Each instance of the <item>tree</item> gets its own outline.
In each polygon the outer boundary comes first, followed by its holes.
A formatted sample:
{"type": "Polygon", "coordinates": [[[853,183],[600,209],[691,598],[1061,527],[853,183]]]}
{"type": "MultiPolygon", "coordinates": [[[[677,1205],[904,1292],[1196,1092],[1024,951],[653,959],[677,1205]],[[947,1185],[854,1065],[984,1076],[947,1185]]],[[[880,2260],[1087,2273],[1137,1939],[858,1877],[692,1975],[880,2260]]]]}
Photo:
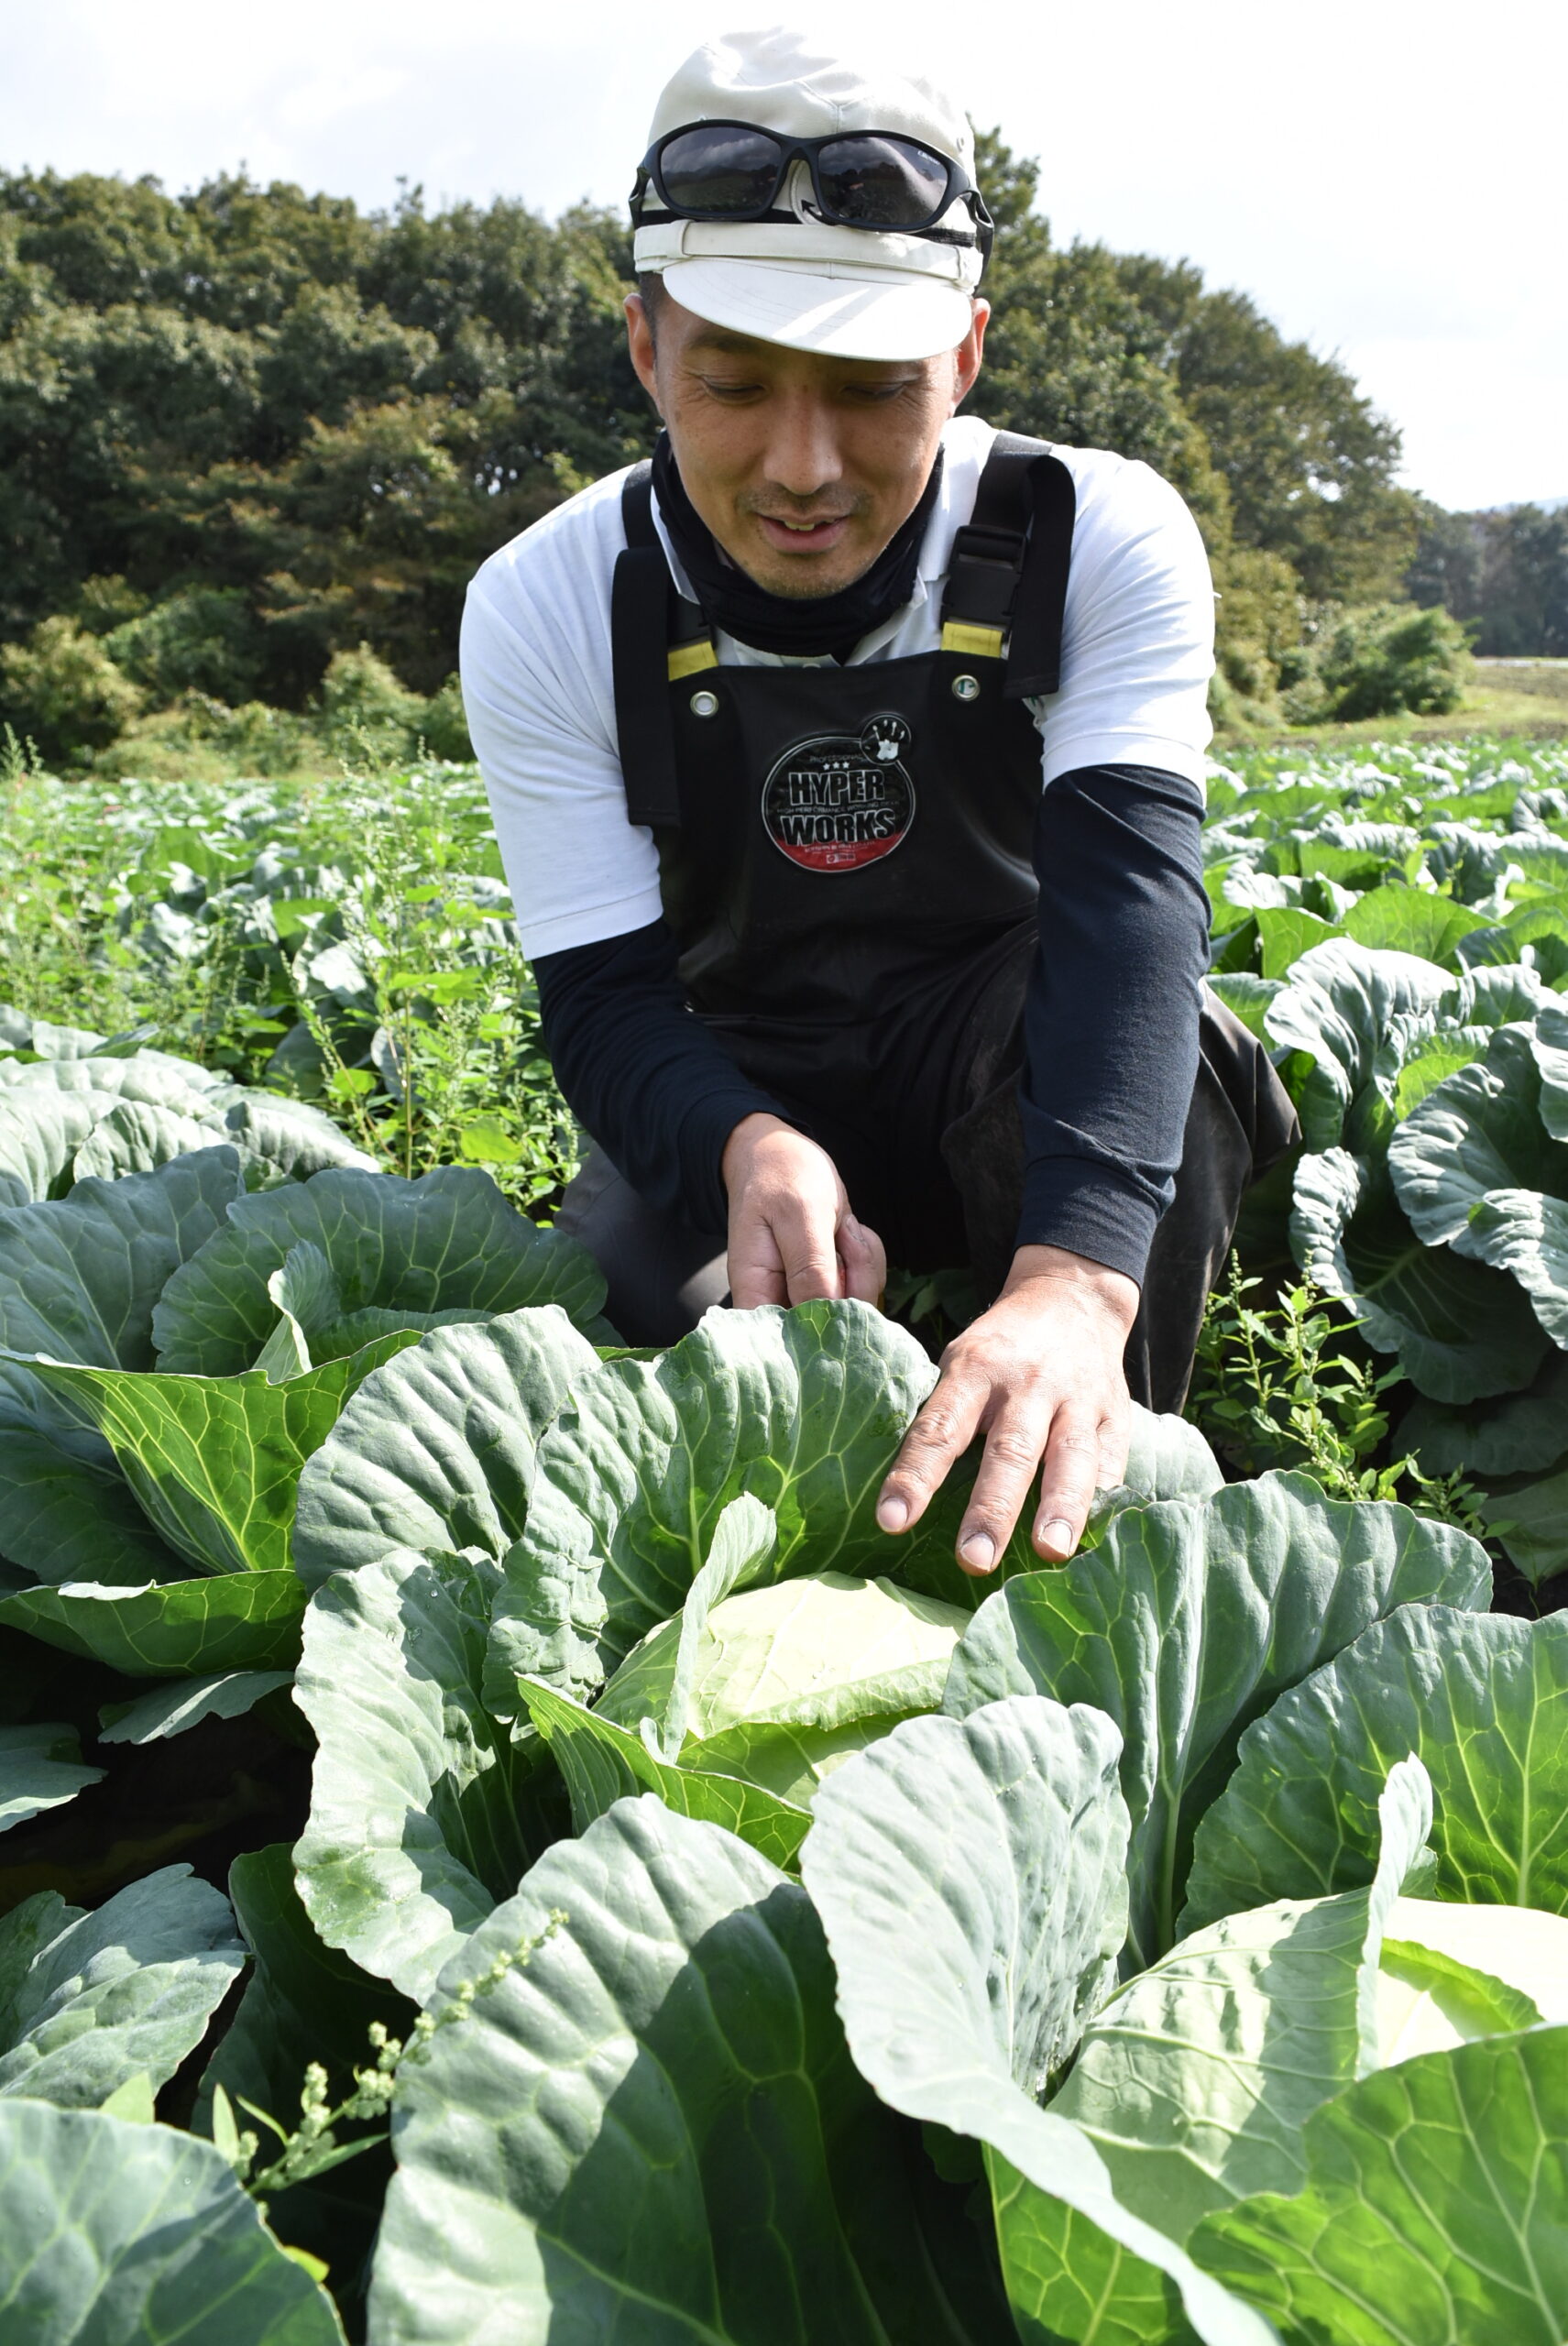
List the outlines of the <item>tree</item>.
{"type": "Polygon", "coordinates": [[[1217,637],[1226,712],[1273,714],[1279,662],[1301,636],[1301,604],[1373,603],[1394,594],[1415,539],[1415,500],[1393,483],[1400,447],[1396,428],[1376,414],[1343,368],[1284,338],[1242,295],[1207,292],[1197,269],[1081,243],[1058,251],[1035,203],[1038,168],[1014,157],[993,131],[977,140],[977,171],[999,229],[988,291],[996,307],[974,407],[996,423],[1071,444],[1105,446],[1148,462],[1182,489],[1204,532],[1219,593],[1217,637]]]}
{"type": "Polygon", "coordinates": [[[138,605],[190,607],[193,593],[243,597],[249,634],[228,664],[229,682],[295,708],[317,687],[334,653],[367,641],[415,688],[433,691],[452,668],[466,579],[490,551],[578,485],[642,452],[652,426],[623,348],[619,305],[630,240],[607,215],[576,212],[553,226],[514,203],[461,207],[430,219],[414,190],[388,216],[362,217],[349,203],[230,178],[172,199],[153,181],[43,176],[0,181],[0,641],[20,641],[49,613],[78,616],[138,674],[147,641],[180,634],[179,617],[141,619],[113,641],[82,603],[93,580],[117,576],[138,605]]]}
{"type": "MultiPolygon", "coordinates": [[[[40,622],[61,619],[60,653],[105,687],[89,731],[181,693],[303,709],[338,655],[374,657],[414,694],[434,694],[453,667],[465,584],[487,554],[578,487],[646,452],[655,423],[628,361],[620,306],[631,268],[629,230],[610,214],[579,208],[552,224],[513,201],[427,212],[419,188],[405,188],[390,213],[362,214],[350,201],[227,174],[175,197],[156,181],[45,173],[0,176],[0,641],[34,659],[40,622]]],[[[980,174],[999,228],[990,286],[997,312],[975,407],[996,422],[1145,459],[1176,481],[1194,509],[1216,568],[1223,662],[1234,696],[1262,707],[1299,624],[1300,602],[1386,597],[1409,555],[1411,502],[1391,484],[1398,441],[1337,365],[1287,341],[1241,295],[1208,292],[1197,269],[1080,243],[1058,250],[1036,203],[1037,170],[991,134],[979,141],[980,174]]]]}
{"type": "Polygon", "coordinates": [[[1363,602],[1394,591],[1414,548],[1418,500],[1394,482],[1402,446],[1397,427],[1376,413],[1343,367],[1284,338],[1242,293],[1205,291],[1197,270],[1140,256],[1119,264],[1124,281],[1146,314],[1159,319],[1168,336],[1169,361],[1187,411],[1204,431],[1231,493],[1235,536],[1240,543],[1279,554],[1289,563],[1309,599],[1363,602]]]}
{"type": "Polygon", "coordinates": [[[1568,656],[1568,509],[1552,511],[1529,504],[1501,510],[1453,515],[1432,506],[1423,507],[1420,540],[1406,584],[1417,604],[1441,606],[1470,626],[1478,652],[1501,657],[1568,656]]]}

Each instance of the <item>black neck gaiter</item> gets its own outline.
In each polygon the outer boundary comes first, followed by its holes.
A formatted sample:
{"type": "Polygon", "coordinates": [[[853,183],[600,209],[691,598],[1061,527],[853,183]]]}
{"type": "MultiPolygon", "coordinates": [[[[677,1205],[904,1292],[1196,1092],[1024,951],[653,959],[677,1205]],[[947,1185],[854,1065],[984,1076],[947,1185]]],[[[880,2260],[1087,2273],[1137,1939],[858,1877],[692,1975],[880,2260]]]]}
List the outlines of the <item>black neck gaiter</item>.
{"type": "Polygon", "coordinates": [[[941,450],[918,503],[865,574],[850,586],[830,595],[795,599],[769,594],[725,555],[692,504],[682,483],[666,433],[661,433],[652,457],[652,480],[660,509],[674,549],[709,625],[756,649],[779,654],[846,658],[861,640],[906,604],[913,591],[921,547],[942,477],[941,450]]]}

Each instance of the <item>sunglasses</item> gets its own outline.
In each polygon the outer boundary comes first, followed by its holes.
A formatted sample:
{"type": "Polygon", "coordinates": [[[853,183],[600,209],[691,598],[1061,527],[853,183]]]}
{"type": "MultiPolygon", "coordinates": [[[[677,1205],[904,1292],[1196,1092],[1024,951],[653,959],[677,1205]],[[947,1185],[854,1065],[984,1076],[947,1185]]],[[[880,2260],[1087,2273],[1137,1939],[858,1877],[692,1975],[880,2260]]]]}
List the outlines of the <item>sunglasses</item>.
{"type": "Polygon", "coordinates": [[[630,203],[634,226],[659,218],[645,206],[650,187],[668,217],[748,224],[770,219],[795,220],[795,213],[774,211],[788,172],[797,158],[808,167],[817,214],[827,223],[875,232],[894,231],[980,248],[983,259],[990,252],[993,226],[978,190],[954,160],[919,141],[899,134],[861,131],[811,138],[788,138],[750,123],[707,122],[669,132],[652,147],[641,163],[630,203]],[[955,203],[967,202],[975,232],[941,229],[937,225],[955,203]]]}

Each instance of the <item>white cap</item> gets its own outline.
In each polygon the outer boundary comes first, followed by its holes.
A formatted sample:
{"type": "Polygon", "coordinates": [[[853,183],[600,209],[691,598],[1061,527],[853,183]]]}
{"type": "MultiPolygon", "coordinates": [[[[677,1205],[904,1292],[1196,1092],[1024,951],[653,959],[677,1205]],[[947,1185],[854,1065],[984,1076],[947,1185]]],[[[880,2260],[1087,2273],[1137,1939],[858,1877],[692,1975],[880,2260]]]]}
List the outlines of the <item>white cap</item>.
{"type": "MultiPolygon", "coordinates": [[[[977,247],[941,244],[911,235],[830,225],[808,216],[809,179],[797,162],[778,203],[796,213],[795,223],[672,222],[636,229],[634,268],[661,274],[671,297],[695,314],[730,330],[804,350],[871,360],[912,360],[955,348],[968,333],[982,262],[977,247]]],[[[954,101],[936,86],[888,66],[850,61],[791,30],[727,34],[694,52],[661,93],[649,135],[649,147],[672,131],[707,120],[749,122],[786,136],[812,137],[864,130],[901,133],[947,155],[973,178],[973,141],[968,119],[954,101]]],[[[973,232],[970,211],[960,200],[941,225],[973,232]]]]}

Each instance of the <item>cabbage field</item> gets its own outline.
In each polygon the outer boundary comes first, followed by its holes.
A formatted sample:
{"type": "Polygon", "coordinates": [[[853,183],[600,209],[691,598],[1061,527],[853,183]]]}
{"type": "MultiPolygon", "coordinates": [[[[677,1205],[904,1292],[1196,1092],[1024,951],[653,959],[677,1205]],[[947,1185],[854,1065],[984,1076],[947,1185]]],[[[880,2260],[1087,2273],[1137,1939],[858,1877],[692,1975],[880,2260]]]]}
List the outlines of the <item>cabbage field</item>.
{"type": "Polygon", "coordinates": [[[855,1302],[713,1314],[663,1355],[620,1345],[594,1263],[548,1222],[578,1138],[553,1082],[476,775],[451,766],[314,785],[60,784],[13,758],[0,783],[0,2302],[2,2346],[1561,2346],[1568,2332],[1568,748],[1465,745],[1245,756],[1213,775],[1208,835],[1216,989],[1268,1043],[1301,1111],[1302,1148],[1251,1194],[1185,1420],[1137,1414],[1130,1465],[1068,1565],[1041,1571],[1019,1538],[987,1582],[953,1564],[961,1486],[899,1540],[876,1529],[875,1492],[935,1374],[931,1281],[896,1321],[855,1302]]]}

